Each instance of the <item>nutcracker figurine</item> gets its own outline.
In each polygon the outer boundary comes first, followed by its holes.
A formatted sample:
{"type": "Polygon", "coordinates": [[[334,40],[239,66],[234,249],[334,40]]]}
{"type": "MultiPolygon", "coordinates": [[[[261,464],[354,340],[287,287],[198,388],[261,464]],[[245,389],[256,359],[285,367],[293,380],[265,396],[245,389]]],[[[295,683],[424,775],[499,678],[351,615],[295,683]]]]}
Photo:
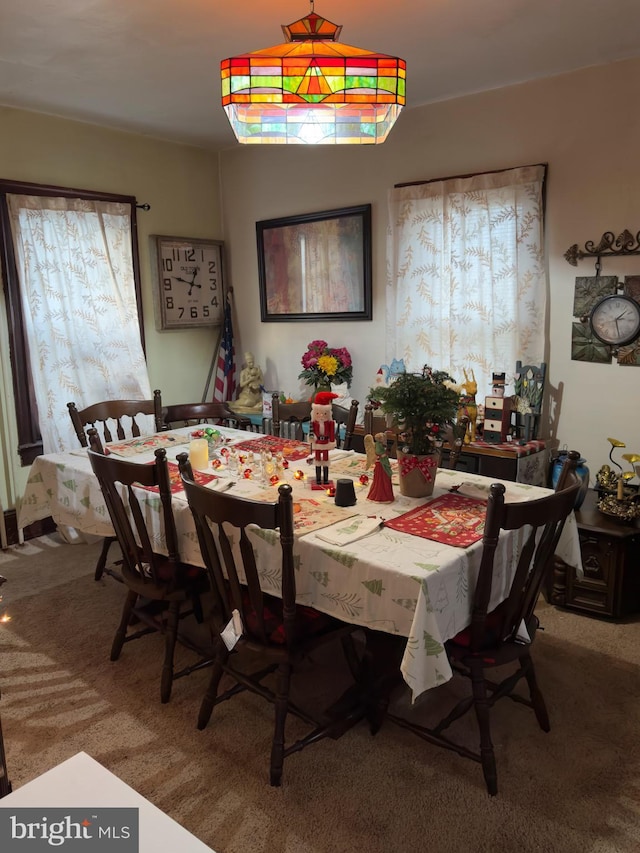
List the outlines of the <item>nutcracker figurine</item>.
{"type": "Polygon", "coordinates": [[[329,469],[329,450],[336,448],[335,425],[332,414],[332,401],[338,397],[334,392],[317,392],[311,408],[311,420],[309,438],[311,450],[315,459],[316,475],[316,485],[329,485],[328,473],[329,469]]]}

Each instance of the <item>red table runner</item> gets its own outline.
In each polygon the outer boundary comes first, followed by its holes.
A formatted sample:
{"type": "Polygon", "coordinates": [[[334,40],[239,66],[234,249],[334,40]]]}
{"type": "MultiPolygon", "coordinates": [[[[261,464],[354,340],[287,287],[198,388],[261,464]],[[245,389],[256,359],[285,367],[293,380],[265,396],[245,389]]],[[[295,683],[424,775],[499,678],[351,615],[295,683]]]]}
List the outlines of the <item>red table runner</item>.
{"type": "Polygon", "coordinates": [[[449,493],[399,516],[384,522],[386,527],[445,544],[463,548],[468,547],[483,537],[486,513],[486,502],[475,500],[462,495],[449,493]]]}
{"type": "MultiPolygon", "coordinates": [[[[179,471],[179,467],[177,463],[167,462],[168,468],[171,492],[173,494],[184,490],[179,471]]],[[[201,485],[206,485],[214,480],[219,479],[216,475],[203,472],[199,470],[193,470],[194,481],[201,485]]],[[[159,491],[157,486],[148,487],[142,486],[146,490],[158,493],[159,491]]],[[[152,462],[146,464],[155,464],[152,462]]]]}

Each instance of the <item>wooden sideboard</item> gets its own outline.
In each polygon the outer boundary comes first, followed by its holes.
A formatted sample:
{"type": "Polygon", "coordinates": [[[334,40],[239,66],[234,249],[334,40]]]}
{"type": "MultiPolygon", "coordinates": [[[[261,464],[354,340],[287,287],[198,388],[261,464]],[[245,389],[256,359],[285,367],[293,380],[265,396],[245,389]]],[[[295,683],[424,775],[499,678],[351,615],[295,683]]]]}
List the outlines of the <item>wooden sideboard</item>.
{"type": "Polygon", "coordinates": [[[552,604],[574,610],[604,617],[618,618],[640,610],[640,519],[633,524],[619,522],[599,512],[596,507],[597,495],[594,490],[589,490],[583,504],[575,513],[579,531],[584,574],[582,581],[576,575],[575,570],[557,560],[545,597],[552,604]]]}
{"type": "MultiPolygon", "coordinates": [[[[549,455],[551,447],[556,444],[548,441],[532,441],[521,445],[517,442],[497,444],[491,444],[479,441],[463,446],[457,466],[457,471],[473,473],[498,479],[529,483],[534,485],[547,486],[549,482],[549,455]]],[[[354,431],[352,447],[355,451],[364,452],[363,440],[364,432],[362,425],[357,425],[354,431]]],[[[395,456],[395,443],[396,437],[394,431],[387,431],[387,439],[390,455],[395,456]]],[[[442,467],[448,467],[450,452],[446,444],[442,452],[442,467]]]]}

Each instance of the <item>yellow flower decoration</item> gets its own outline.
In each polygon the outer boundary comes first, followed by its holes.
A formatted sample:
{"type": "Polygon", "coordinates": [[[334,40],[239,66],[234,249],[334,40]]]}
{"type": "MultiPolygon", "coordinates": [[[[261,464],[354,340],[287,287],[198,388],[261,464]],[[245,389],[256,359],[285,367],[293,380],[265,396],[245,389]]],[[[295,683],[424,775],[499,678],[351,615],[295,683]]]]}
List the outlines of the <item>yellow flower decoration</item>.
{"type": "Polygon", "coordinates": [[[630,454],[624,454],[623,453],[622,458],[633,464],[640,461],[640,454],[632,453],[628,453],[630,454]]]}
{"type": "Polygon", "coordinates": [[[617,439],[609,437],[607,440],[610,442],[613,447],[626,447],[625,443],[617,439]]]}
{"type": "Polygon", "coordinates": [[[335,375],[338,368],[338,360],[334,356],[322,355],[318,360],[318,368],[328,376],[331,377],[335,375]]]}

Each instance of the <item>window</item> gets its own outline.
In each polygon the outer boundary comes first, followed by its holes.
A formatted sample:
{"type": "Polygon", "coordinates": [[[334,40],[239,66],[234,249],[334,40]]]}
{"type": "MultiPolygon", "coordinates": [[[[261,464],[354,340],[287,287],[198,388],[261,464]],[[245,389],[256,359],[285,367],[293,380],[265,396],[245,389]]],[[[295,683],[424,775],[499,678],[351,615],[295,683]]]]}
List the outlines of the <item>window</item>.
{"type": "Polygon", "coordinates": [[[546,167],[538,165],[393,188],[389,198],[389,216],[387,304],[387,359],[403,358],[408,370],[418,370],[425,364],[448,371],[458,383],[463,381],[463,370],[473,368],[480,389],[489,388],[493,371],[513,373],[517,359],[529,364],[544,361],[545,336],[546,280],[543,247],[543,189],[546,167]]]}
{"type": "MultiPolygon", "coordinates": [[[[65,387],[67,373],[63,358],[52,359],[61,381],[48,381],[49,388],[43,392],[43,378],[31,370],[30,356],[38,358],[40,363],[51,354],[44,335],[50,334],[79,352],[78,363],[84,362],[79,342],[88,335],[86,324],[73,315],[66,297],[86,299],[87,318],[96,312],[91,282],[101,275],[117,289],[125,278],[131,282],[132,303],[136,342],[143,356],[143,336],[136,228],[136,201],[131,197],[0,180],[0,250],[6,298],[12,371],[19,442],[18,451],[23,465],[30,464],[43,449],[38,409],[45,413],[44,429],[52,419],[61,424],[70,423],[65,402],[72,399],[73,380],[65,387]],[[85,237],[96,217],[100,217],[100,227],[112,244],[102,252],[85,237]],[[57,307],[39,314],[31,309],[42,308],[40,297],[29,289],[37,283],[57,300],[57,307]],[[63,399],[68,390],[62,410],[50,399],[57,390],[63,399]],[[114,262],[122,265],[117,276],[104,272],[105,265],[113,269],[114,262]],[[124,233],[129,245],[118,247],[124,233]],[[58,259],[65,253],[65,241],[69,256],[62,262],[58,259]],[[81,290],[82,280],[89,282],[84,294],[81,290]],[[46,232],[40,247],[35,245],[46,232]],[[51,248],[58,260],[48,253],[51,248]],[[60,224],[64,217],[67,229],[60,224]]],[[[98,393],[101,386],[108,387],[110,363],[102,354],[99,344],[100,333],[97,329],[91,348],[95,369],[85,376],[83,387],[90,387],[98,393]]],[[[63,448],[44,443],[47,452],[63,448]]],[[[103,298],[101,310],[110,311],[103,298]]],[[[99,326],[108,328],[102,317],[99,326]]],[[[146,392],[129,396],[150,396],[146,392]]],[[[96,398],[107,399],[110,392],[96,398]]],[[[88,404],[77,398],[79,406],[88,404]]]]}

